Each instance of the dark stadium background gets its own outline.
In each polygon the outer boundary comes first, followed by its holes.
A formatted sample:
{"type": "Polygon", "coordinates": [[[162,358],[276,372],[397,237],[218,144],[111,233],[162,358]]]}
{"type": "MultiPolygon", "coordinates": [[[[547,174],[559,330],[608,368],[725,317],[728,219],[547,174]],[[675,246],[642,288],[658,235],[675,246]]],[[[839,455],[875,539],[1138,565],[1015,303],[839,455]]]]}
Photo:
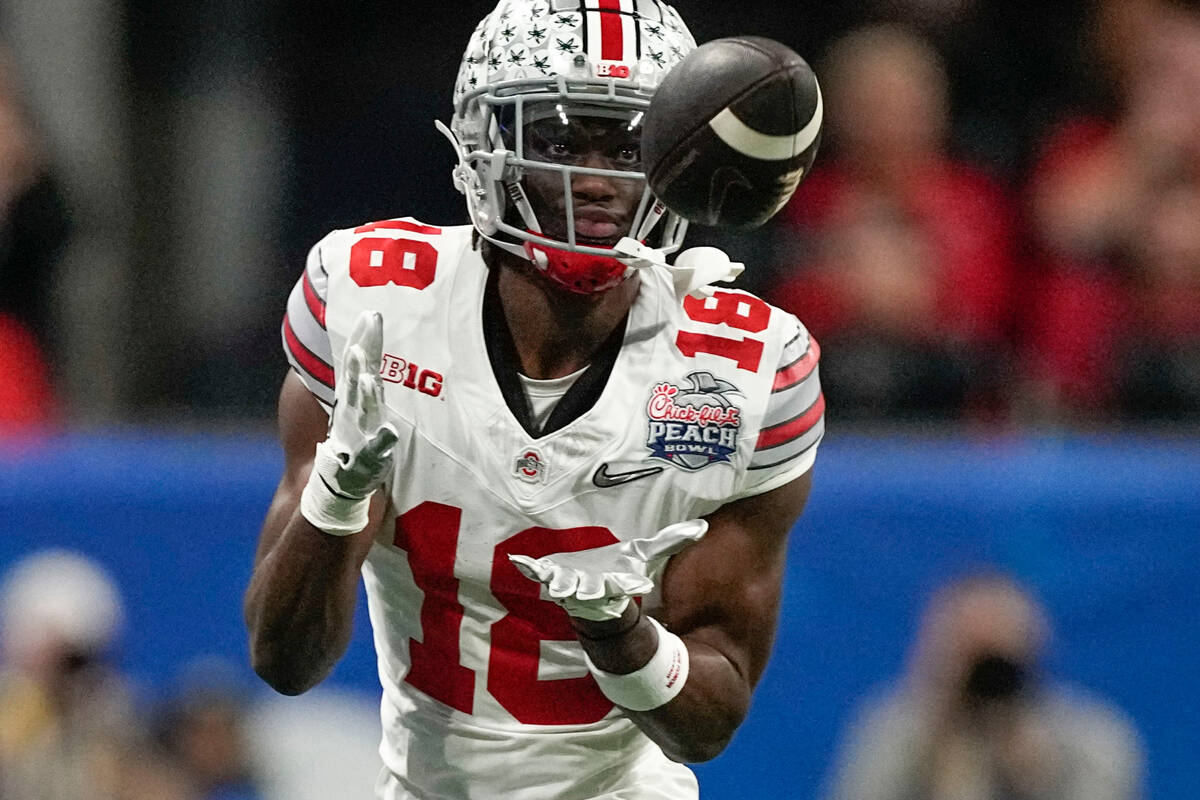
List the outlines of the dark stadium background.
{"type": "MultiPolygon", "coordinates": [[[[251,684],[239,609],[257,530],[281,463],[271,430],[275,394],[285,369],[277,332],[284,303],[310,245],[332,228],[403,214],[446,225],[464,217],[449,181],[452,154],[431,120],[448,117],[448,99],[464,40],[491,3],[174,1],[0,0],[0,36],[13,50],[69,191],[79,252],[65,266],[53,294],[62,319],[53,360],[62,395],[62,430],[42,439],[0,441],[0,569],[41,546],[70,546],[95,557],[116,576],[131,611],[121,664],[150,690],[167,685],[183,663],[206,653],[228,657],[251,684]],[[107,24],[101,35],[78,32],[107,63],[106,110],[57,115],[73,77],[88,72],[87,50],[66,57],[52,28],[107,24]],[[249,223],[208,216],[223,204],[246,202],[249,223]],[[79,134],[89,112],[108,120],[107,136],[79,134]]],[[[1057,627],[1049,664],[1055,673],[1112,701],[1130,716],[1147,745],[1149,797],[1186,800],[1200,783],[1196,588],[1200,583],[1200,442],[1193,428],[988,429],[942,424],[840,428],[833,411],[810,507],[794,533],[778,648],[749,720],[726,755],[698,769],[706,797],[815,798],[856,702],[900,672],[921,603],[938,584],[961,570],[989,562],[1011,570],[1039,591],[1057,627]]],[[[1057,117],[1099,93],[1078,58],[1085,2],[983,2],[975,18],[940,42],[953,80],[953,147],[1001,179],[1015,181],[1027,167],[1036,136],[1057,117]]],[[[867,3],[685,2],[676,3],[699,41],[742,32],[773,36],[816,63],[835,36],[882,12],[867,3]]],[[[374,693],[376,681],[369,631],[362,619],[350,654],[330,681],[374,693]]]]}
{"type": "MultiPolygon", "coordinates": [[[[127,336],[146,336],[127,357],[136,360],[136,380],[122,387],[117,404],[126,413],[233,419],[270,414],[280,372],[273,333],[282,304],[309,247],[329,230],[375,219],[409,214],[439,225],[463,220],[461,198],[449,187],[450,149],[431,121],[449,116],[449,97],[466,38],[492,3],[455,3],[453,13],[434,3],[306,2],[188,4],[131,0],[126,9],[130,131],[138,166],[133,170],[138,291],[131,302],[161,309],[131,323],[127,336]],[[173,195],[182,157],[175,143],[181,103],[200,99],[215,86],[236,88],[244,82],[264,90],[278,115],[276,141],[280,151],[278,206],[267,228],[255,231],[271,262],[243,267],[256,272],[256,316],[223,321],[233,327],[222,341],[159,336],[163,319],[195,312],[161,272],[188,269],[187,253],[164,265],[159,226],[163,209],[186,213],[173,195]]],[[[985,4],[986,13],[952,38],[958,134],[964,148],[996,172],[1019,166],[1027,154],[1030,136],[1089,87],[1074,77],[1081,11],[1079,1],[1046,4],[1027,2],[985,4]]],[[[681,7],[698,42],[738,33],[774,36],[815,61],[833,37],[878,14],[863,3],[706,3],[681,7]]]]}

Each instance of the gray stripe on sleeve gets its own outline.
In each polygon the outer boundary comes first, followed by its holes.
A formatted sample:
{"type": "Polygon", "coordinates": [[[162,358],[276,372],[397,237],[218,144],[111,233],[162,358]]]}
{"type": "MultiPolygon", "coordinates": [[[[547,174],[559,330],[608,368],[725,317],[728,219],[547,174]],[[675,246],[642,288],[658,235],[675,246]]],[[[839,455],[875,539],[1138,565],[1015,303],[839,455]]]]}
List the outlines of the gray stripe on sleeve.
{"type": "Polygon", "coordinates": [[[818,369],[816,366],[806,379],[787,389],[774,393],[770,396],[761,427],[768,428],[792,418],[810,408],[817,399],[821,391],[818,369]]]}

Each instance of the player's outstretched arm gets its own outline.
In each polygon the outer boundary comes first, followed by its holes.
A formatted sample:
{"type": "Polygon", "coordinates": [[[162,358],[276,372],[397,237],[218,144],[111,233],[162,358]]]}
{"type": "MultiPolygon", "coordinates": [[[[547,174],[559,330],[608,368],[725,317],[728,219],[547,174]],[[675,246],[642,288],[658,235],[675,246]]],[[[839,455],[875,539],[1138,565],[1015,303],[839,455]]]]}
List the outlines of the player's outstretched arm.
{"type": "MultiPolygon", "coordinates": [[[[811,472],[772,491],[727,504],[707,518],[710,529],[704,538],[672,558],[662,579],[660,622],[686,644],[690,663],[688,676],[680,693],[667,704],[649,711],[630,711],[633,720],[674,759],[693,763],[712,759],[724,749],[749,710],[751,695],[766,666],[775,635],[789,533],[805,506],[811,486],[811,472]]],[[[644,648],[657,647],[656,632],[643,615],[629,636],[588,641],[586,635],[603,635],[603,629],[577,622],[586,653],[600,670],[623,674],[644,664],[644,648]]]]}
{"type": "Polygon", "coordinates": [[[254,569],[244,603],[244,614],[250,637],[250,654],[253,668],[271,687],[284,694],[300,694],[320,682],[340,659],[349,644],[361,565],[370,547],[373,532],[382,520],[384,503],[380,497],[372,500],[367,527],[362,533],[341,537],[330,536],[307,521],[299,512],[300,498],[312,469],[316,445],[325,439],[328,418],[323,408],[295,374],[290,371],[283,384],[279,402],[279,423],[286,467],[267,513],[259,538],[254,569]]]}
{"type": "Polygon", "coordinates": [[[362,320],[349,341],[336,391],[337,401],[331,422],[322,407],[293,372],[285,379],[279,400],[279,424],[285,459],[284,473],[268,511],[259,540],[255,566],[244,603],[253,669],[272,687],[284,694],[300,694],[323,680],[343,654],[350,640],[360,569],[383,517],[386,496],[376,489],[389,468],[395,430],[381,420],[382,393],[378,383],[381,325],[377,317],[362,320]]]}
{"type": "Polygon", "coordinates": [[[589,666],[602,691],[637,723],[673,759],[685,762],[709,761],[723,750],[746,715],[753,690],[766,665],[775,632],[788,534],[806,503],[811,485],[811,472],[786,485],[754,497],[731,502],[706,518],[670,525],[649,538],[588,550],[555,554],[538,559],[517,555],[509,556],[526,576],[545,585],[547,595],[564,607],[590,661],[589,666]],[[672,556],[661,579],[662,607],[653,621],[630,598],[650,592],[654,562],[672,556]]]}
{"type": "MultiPolygon", "coordinates": [[[[662,578],[660,622],[686,644],[690,662],[689,674],[681,692],[667,704],[649,711],[630,712],[634,721],[674,759],[696,763],[714,758],[726,747],[749,710],[751,695],[767,664],[776,631],[789,533],[808,501],[812,470],[799,478],[761,495],[731,502],[708,517],[709,531],[704,538],[671,559],[662,578]]],[[[634,636],[645,639],[650,623],[642,616],[628,643],[618,639],[582,642],[594,664],[604,671],[620,673],[639,667],[634,636]]],[[[578,628],[583,635],[604,632],[578,628]]]]}

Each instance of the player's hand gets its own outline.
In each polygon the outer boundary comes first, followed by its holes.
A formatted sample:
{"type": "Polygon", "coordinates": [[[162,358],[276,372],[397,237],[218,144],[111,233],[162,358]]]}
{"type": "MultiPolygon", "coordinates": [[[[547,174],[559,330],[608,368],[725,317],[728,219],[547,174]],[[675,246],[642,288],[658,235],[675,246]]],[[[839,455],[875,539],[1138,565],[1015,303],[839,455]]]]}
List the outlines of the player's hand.
{"type": "Polygon", "coordinates": [[[379,485],[391,466],[392,449],[398,437],[395,427],[383,420],[384,398],[380,375],[382,363],[382,315],[378,312],[362,312],[345,346],[341,374],[335,388],[335,401],[327,440],[318,446],[314,468],[336,493],[349,498],[360,499],[370,495],[379,485]]]}
{"type": "Polygon", "coordinates": [[[619,618],[633,597],[645,595],[653,589],[653,582],[648,576],[656,571],[663,561],[703,537],[708,529],[708,523],[700,518],[669,525],[650,537],[587,550],[557,553],[540,558],[513,554],[508,557],[525,576],[544,585],[550,599],[562,606],[571,616],[594,621],[605,621],[619,618]]]}
{"type": "Polygon", "coordinates": [[[301,513],[318,528],[337,535],[358,532],[366,523],[366,500],[384,480],[391,467],[393,448],[398,438],[397,430],[383,417],[384,401],[380,374],[382,363],[382,316],[377,312],[362,312],[343,351],[342,368],[337,376],[328,437],[316,447],[312,476],[301,498],[301,513]]]}

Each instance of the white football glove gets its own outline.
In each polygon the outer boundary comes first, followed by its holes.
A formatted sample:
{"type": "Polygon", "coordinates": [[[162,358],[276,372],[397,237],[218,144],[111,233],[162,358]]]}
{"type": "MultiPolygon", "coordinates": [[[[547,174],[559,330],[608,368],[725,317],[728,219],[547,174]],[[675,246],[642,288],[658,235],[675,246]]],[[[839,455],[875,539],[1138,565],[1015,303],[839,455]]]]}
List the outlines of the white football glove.
{"type": "Polygon", "coordinates": [[[301,497],[301,514],[315,526],[332,535],[346,535],[358,532],[366,526],[369,497],[383,481],[391,467],[393,447],[398,438],[397,429],[383,419],[384,398],[381,377],[383,332],[381,314],[364,310],[359,317],[343,351],[342,368],[335,383],[335,403],[331,413],[328,438],[317,446],[311,475],[301,497]]]}
{"type": "Polygon", "coordinates": [[[544,585],[551,600],[562,606],[571,616],[594,621],[619,619],[633,597],[648,594],[654,586],[648,575],[656,571],[663,560],[681,551],[704,536],[708,529],[708,523],[700,518],[665,526],[653,536],[581,551],[556,553],[540,558],[509,554],[510,559],[525,576],[544,585]]]}

